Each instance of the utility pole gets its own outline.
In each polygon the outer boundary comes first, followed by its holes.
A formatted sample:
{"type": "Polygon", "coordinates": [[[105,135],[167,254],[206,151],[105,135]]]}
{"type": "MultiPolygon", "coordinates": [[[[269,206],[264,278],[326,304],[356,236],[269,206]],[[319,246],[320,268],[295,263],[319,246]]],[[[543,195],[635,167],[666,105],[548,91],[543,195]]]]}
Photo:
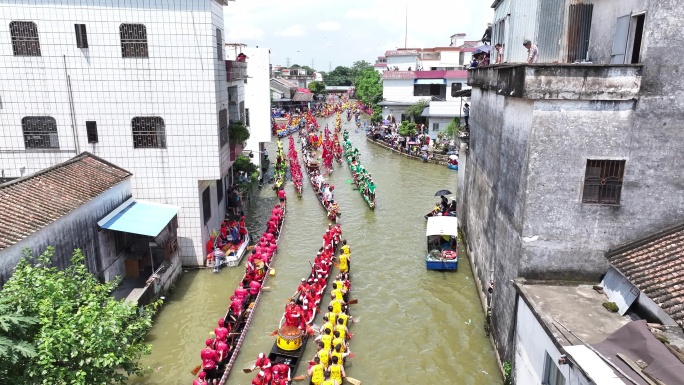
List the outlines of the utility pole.
{"type": "Polygon", "coordinates": [[[331,61],[329,63],[329,72],[332,72],[332,68],[331,61]]]}
{"type": "Polygon", "coordinates": [[[315,69],[315,63],[313,57],[311,60],[311,68],[314,69],[315,69]]]}
{"type": "Polygon", "coordinates": [[[290,65],[290,59],[288,56],[286,59],[286,67],[288,67],[289,69],[290,65]]]}
{"type": "Polygon", "coordinates": [[[405,22],[405,50],[407,47],[407,43],[408,25],[407,21],[408,19],[408,15],[407,8],[408,10],[408,5],[406,4],[405,22]]]}

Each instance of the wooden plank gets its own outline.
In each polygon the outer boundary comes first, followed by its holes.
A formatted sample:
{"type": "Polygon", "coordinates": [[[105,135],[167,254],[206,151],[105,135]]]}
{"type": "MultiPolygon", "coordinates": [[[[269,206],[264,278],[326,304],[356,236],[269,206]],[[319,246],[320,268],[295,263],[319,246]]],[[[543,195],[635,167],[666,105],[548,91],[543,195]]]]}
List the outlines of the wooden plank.
{"type": "Polygon", "coordinates": [[[657,385],[662,384],[660,381],[656,382],[651,379],[647,374],[643,372],[642,368],[633,360],[625,355],[621,353],[617,353],[617,357],[621,359],[625,363],[641,377],[645,381],[650,385],[657,385]]]}

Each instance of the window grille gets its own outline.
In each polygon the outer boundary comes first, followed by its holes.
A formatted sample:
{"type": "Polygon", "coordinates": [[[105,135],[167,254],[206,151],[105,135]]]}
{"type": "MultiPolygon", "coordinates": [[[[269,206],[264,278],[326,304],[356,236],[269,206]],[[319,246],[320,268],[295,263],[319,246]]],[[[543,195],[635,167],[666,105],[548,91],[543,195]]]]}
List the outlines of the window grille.
{"type": "Polygon", "coordinates": [[[12,21],[9,25],[10,29],[13,51],[14,56],[41,56],[40,45],[37,26],[34,22],[28,21],[12,21]]]}
{"type": "Polygon", "coordinates": [[[219,127],[220,147],[222,147],[228,143],[229,132],[228,131],[228,113],[226,109],[219,110],[219,127]]]}
{"type": "Polygon", "coordinates": [[[625,160],[587,160],[582,201],[584,203],[613,204],[620,204],[621,193],[625,164],[625,160]]]}
{"type": "Polygon", "coordinates": [[[47,116],[30,116],[22,118],[22,127],[26,149],[59,149],[59,144],[56,121],[54,118],[47,116]]]}
{"type": "Polygon", "coordinates": [[[223,45],[222,32],[221,30],[217,28],[216,31],[217,52],[217,60],[221,61],[224,60],[223,57],[223,45]]]}
{"type": "Polygon", "coordinates": [[[148,48],[147,41],[146,26],[142,24],[120,24],[120,34],[122,54],[122,58],[148,58],[148,48]]]}
{"type": "Polygon", "coordinates": [[[206,224],[209,220],[211,217],[211,208],[210,191],[210,187],[207,187],[203,192],[202,197],[203,211],[203,215],[204,223],[206,224]]]}
{"type": "Polygon", "coordinates": [[[224,180],[220,179],[218,180],[217,181],[216,187],[217,189],[217,203],[220,203],[223,199],[224,195],[223,186],[223,181],[224,180]]]}
{"type": "Polygon", "coordinates": [[[433,131],[439,131],[440,127],[440,124],[438,123],[433,123],[433,131]]]}
{"type": "Polygon", "coordinates": [[[451,83],[451,96],[454,97],[455,97],[456,92],[461,91],[462,89],[462,83],[451,83]]]}
{"type": "Polygon", "coordinates": [[[87,38],[86,25],[84,24],[75,24],[75,33],[77,45],[78,48],[88,48],[88,42],[87,38]]]}
{"type": "Polygon", "coordinates": [[[160,117],[136,117],[132,119],[132,128],[134,148],[166,148],[165,125],[164,120],[160,117]]]}
{"type": "Polygon", "coordinates": [[[245,125],[248,127],[250,127],[250,119],[249,108],[245,108],[245,125]]]}
{"type": "Polygon", "coordinates": [[[97,126],[96,121],[86,121],[86,131],[87,133],[88,143],[98,143],[98,137],[97,126]]]}

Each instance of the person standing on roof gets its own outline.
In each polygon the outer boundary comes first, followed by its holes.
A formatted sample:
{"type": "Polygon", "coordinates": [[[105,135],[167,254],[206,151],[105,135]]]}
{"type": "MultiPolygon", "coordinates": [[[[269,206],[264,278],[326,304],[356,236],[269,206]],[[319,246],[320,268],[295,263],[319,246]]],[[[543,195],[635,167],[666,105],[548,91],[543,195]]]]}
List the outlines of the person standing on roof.
{"type": "Polygon", "coordinates": [[[535,45],[529,40],[524,40],[523,45],[528,50],[528,54],[527,63],[531,64],[533,63],[537,63],[538,59],[539,53],[538,47],[535,45]]]}

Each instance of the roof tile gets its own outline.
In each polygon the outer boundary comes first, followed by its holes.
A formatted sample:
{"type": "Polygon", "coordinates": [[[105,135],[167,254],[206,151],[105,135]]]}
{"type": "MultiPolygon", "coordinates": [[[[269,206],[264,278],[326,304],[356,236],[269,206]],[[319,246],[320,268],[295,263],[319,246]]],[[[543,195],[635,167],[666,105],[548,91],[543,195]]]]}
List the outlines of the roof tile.
{"type": "Polygon", "coordinates": [[[91,200],[110,188],[129,178],[133,174],[87,152],[85,152],[69,160],[31,175],[8,182],[0,185],[0,250],[11,246],[91,200]]]}
{"type": "Polygon", "coordinates": [[[627,244],[609,252],[607,256],[612,265],[616,268],[645,294],[655,302],[681,326],[684,327],[684,223],[676,226],[627,244]]]}

